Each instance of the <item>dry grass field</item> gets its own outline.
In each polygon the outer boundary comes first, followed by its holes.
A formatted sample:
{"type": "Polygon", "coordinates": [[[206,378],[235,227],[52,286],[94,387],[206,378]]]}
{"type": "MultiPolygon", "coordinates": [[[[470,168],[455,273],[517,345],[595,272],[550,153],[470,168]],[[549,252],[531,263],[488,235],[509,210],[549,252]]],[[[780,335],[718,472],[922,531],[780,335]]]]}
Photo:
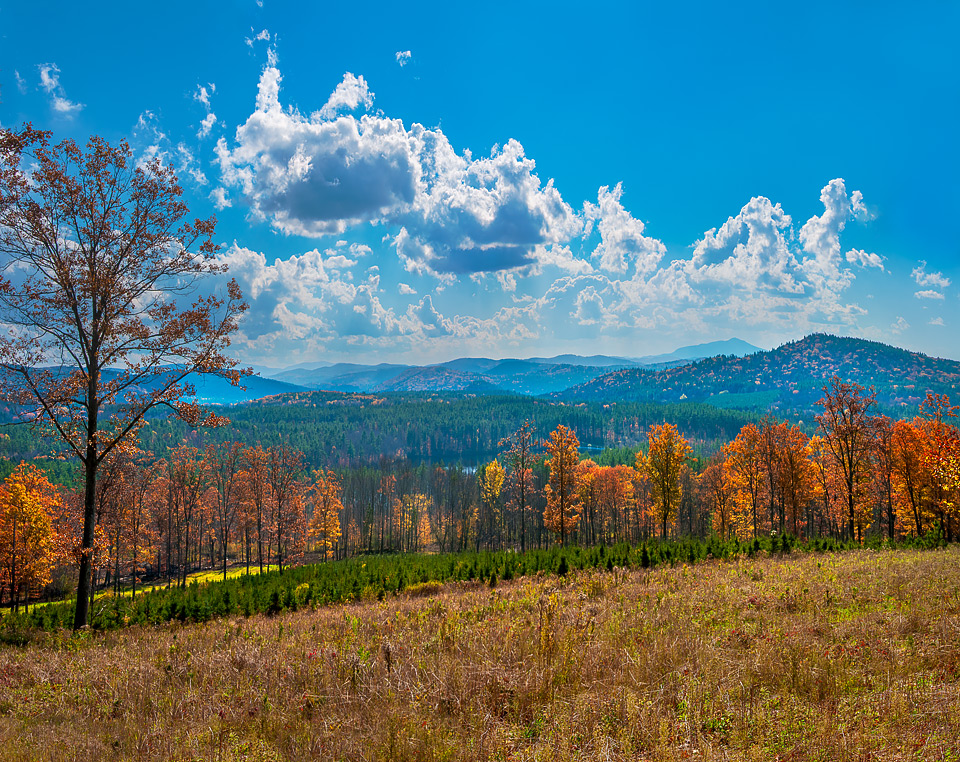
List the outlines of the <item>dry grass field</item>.
{"type": "Polygon", "coordinates": [[[642,571],[586,572],[503,582],[494,589],[477,585],[426,586],[400,598],[265,617],[150,629],[133,628],[100,635],[47,635],[27,647],[0,646],[0,760],[69,760],[960,760],[960,547],[934,551],[872,551],[745,559],[642,571]]]}

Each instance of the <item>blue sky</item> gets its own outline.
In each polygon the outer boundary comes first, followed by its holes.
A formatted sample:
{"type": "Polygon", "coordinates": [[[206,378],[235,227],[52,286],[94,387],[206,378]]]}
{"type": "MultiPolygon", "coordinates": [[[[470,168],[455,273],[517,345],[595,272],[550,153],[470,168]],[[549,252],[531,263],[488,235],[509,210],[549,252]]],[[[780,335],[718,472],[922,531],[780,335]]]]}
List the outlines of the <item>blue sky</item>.
{"type": "Polygon", "coordinates": [[[877,339],[936,355],[960,358],[956,213],[959,206],[957,120],[960,109],[960,5],[953,3],[700,4],[566,3],[306,4],[250,1],[225,3],[101,4],[95,14],[69,3],[0,5],[0,124],[13,127],[28,119],[58,137],[129,139],[138,155],[175,163],[193,213],[217,215],[222,254],[252,305],[233,349],[244,362],[280,364],[311,360],[427,362],[466,355],[653,354],[687,344],[737,336],[767,348],[817,330],[877,339]]]}

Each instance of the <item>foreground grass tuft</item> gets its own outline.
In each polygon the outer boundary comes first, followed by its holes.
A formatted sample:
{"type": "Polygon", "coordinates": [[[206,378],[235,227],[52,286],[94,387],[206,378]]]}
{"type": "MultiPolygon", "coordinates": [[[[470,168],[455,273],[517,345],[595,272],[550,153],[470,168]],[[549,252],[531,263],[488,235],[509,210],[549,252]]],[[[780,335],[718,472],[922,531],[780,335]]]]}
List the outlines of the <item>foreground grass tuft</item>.
{"type": "Polygon", "coordinates": [[[101,634],[48,634],[29,646],[0,646],[0,759],[287,760],[622,760],[653,759],[960,760],[960,547],[930,551],[877,551],[747,558],[648,569],[576,570],[564,576],[420,586],[397,598],[198,624],[124,629],[101,634]]]}

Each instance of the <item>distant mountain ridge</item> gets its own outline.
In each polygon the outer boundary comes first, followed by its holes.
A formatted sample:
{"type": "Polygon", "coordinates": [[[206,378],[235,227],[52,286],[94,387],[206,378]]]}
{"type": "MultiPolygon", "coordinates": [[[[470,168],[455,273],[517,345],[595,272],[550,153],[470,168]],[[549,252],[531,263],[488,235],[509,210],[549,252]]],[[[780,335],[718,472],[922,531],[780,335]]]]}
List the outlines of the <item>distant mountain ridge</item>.
{"type": "MultiPolygon", "coordinates": [[[[756,351],[756,347],[738,339],[680,348],[669,354],[640,359],[603,355],[580,356],[571,354],[523,359],[459,358],[438,364],[423,366],[388,363],[374,365],[309,361],[283,368],[254,366],[255,375],[241,378],[239,387],[218,376],[193,374],[185,380],[195,387],[195,401],[205,404],[240,404],[272,396],[322,390],[349,393],[385,393],[456,392],[480,394],[508,393],[536,396],[554,393],[585,384],[615,369],[644,367],[654,369],[689,363],[699,352],[725,349],[731,352],[756,351]]],[[[107,370],[105,374],[109,376],[115,371],[107,370]]]]}
{"type": "Polygon", "coordinates": [[[699,352],[743,354],[761,350],[739,338],[680,348],[671,353],[643,358],[633,358],[603,355],[584,356],[567,354],[553,357],[534,357],[526,359],[457,358],[446,362],[424,366],[383,363],[376,365],[348,363],[303,363],[295,367],[271,370],[268,377],[306,389],[351,392],[444,392],[456,391],[481,393],[504,392],[532,395],[555,393],[590,381],[614,369],[634,367],[661,368],[688,363],[706,355],[699,352]]]}
{"type": "Polygon", "coordinates": [[[410,369],[410,365],[383,363],[376,365],[367,365],[351,363],[337,363],[321,367],[298,367],[282,370],[273,375],[274,379],[298,385],[306,389],[325,389],[337,391],[359,392],[368,391],[410,369]]]}
{"type": "Polygon", "coordinates": [[[834,376],[874,388],[882,409],[892,414],[911,416],[929,391],[949,395],[954,401],[960,401],[960,362],[927,356],[878,342],[823,334],[813,334],[769,351],[762,351],[741,357],[723,356],[712,357],[679,367],[656,371],[639,368],[620,369],[556,395],[565,399],[591,401],[617,401],[706,402],[715,406],[765,410],[779,414],[809,414],[814,412],[824,384],[834,376]]]}
{"type": "Polygon", "coordinates": [[[733,338],[725,341],[716,341],[682,347],[668,354],[654,355],[636,358],[637,362],[644,365],[667,363],[684,360],[689,361],[723,355],[729,355],[744,356],[763,351],[761,348],[737,338],[733,338]]]}
{"type": "Polygon", "coordinates": [[[489,393],[501,391],[498,387],[479,374],[436,366],[409,368],[390,380],[375,387],[373,391],[382,392],[438,392],[457,391],[479,393],[489,393]]]}
{"type": "Polygon", "coordinates": [[[541,364],[572,365],[594,367],[603,367],[635,365],[639,362],[633,358],[599,355],[583,356],[571,354],[562,354],[550,358],[540,357],[527,358],[527,362],[541,364]]]}
{"type": "Polygon", "coordinates": [[[218,379],[195,380],[199,402],[237,404],[269,396],[316,390],[351,393],[438,393],[547,395],[556,400],[579,402],[697,402],[719,407],[772,413],[781,417],[812,418],[824,385],[833,375],[875,388],[882,411],[898,416],[913,416],[928,390],[947,395],[960,402],[960,362],[926,356],[874,341],[818,333],[765,352],[739,339],[683,347],[669,354],[632,358],[598,355],[587,357],[568,355],[522,359],[460,358],[436,365],[422,366],[383,363],[378,365],[307,363],[278,371],[272,379],[255,376],[243,379],[245,391],[218,379]],[[695,355],[716,350],[727,351],[704,359],[695,355]]]}
{"type": "Polygon", "coordinates": [[[608,371],[609,367],[543,364],[528,360],[503,360],[483,372],[473,372],[466,370],[456,370],[445,365],[410,368],[388,381],[380,384],[370,391],[385,392],[433,391],[440,392],[457,391],[479,393],[507,392],[534,396],[556,392],[587,382],[608,371]]]}
{"type": "Polygon", "coordinates": [[[227,379],[211,376],[196,375],[189,378],[195,388],[197,401],[201,403],[226,404],[237,404],[273,395],[294,393],[305,391],[304,387],[271,378],[264,378],[256,375],[242,378],[239,386],[233,386],[227,379]]]}

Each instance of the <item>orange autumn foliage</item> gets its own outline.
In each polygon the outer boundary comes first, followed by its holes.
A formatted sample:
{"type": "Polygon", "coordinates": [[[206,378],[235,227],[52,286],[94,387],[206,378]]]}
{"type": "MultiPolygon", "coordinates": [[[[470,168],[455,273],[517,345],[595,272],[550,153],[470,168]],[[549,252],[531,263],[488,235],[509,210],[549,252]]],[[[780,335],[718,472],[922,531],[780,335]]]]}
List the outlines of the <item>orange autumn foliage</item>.
{"type": "Polygon", "coordinates": [[[582,506],[582,498],[579,492],[579,440],[574,432],[565,426],[561,425],[550,434],[550,438],[544,443],[548,456],[546,462],[549,469],[549,479],[545,489],[547,504],[544,513],[544,524],[546,528],[557,534],[557,541],[562,545],[566,544],[567,538],[578,525],[582,506]]]}
{"type": "Polygon", "coordinates": [[[341,534],[340,515],[344,507],[341,500],[342,488],[337,475],[331,470],[318,470],[313,472],[313,485],[307,494],[313,505],[313,514],[309,526],[310,537],[317,542],[325,560],[331,557],[336,550],[341,534]]]}
{"type": "Polygon", "coordinates": [[[28,595],[49,582],[52,569],[60,555],[60,548],[51,517],[60,498],[41,470],[30,464],[22,463],[0,484],[0,598],[17,605],[23,595],[28,595]]]}

